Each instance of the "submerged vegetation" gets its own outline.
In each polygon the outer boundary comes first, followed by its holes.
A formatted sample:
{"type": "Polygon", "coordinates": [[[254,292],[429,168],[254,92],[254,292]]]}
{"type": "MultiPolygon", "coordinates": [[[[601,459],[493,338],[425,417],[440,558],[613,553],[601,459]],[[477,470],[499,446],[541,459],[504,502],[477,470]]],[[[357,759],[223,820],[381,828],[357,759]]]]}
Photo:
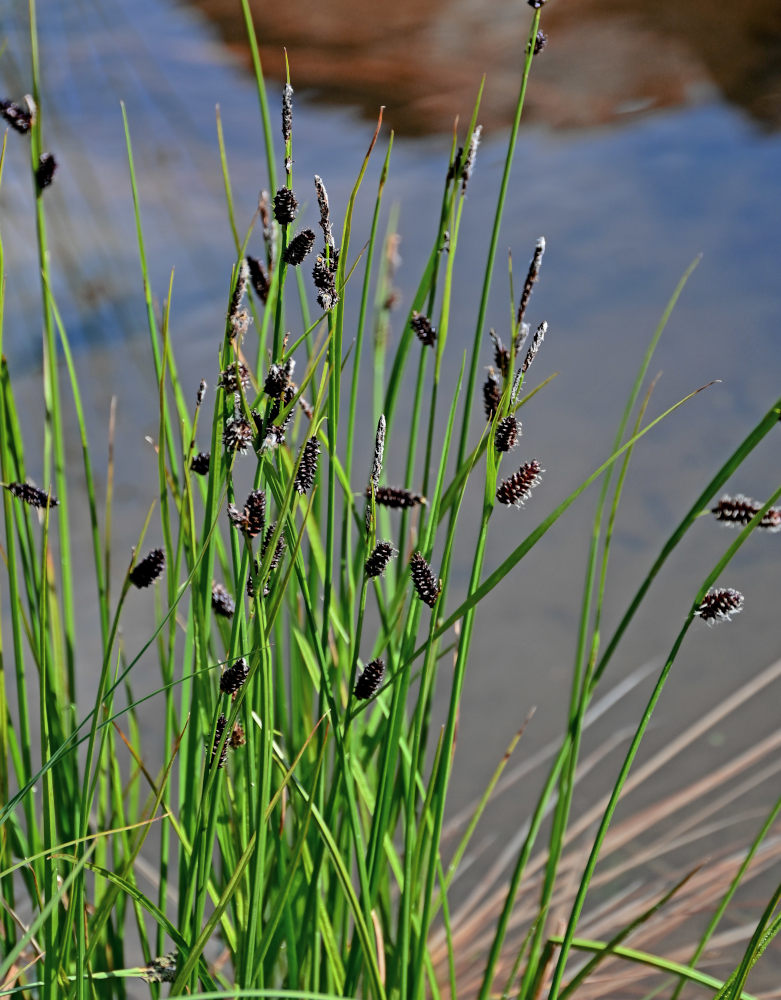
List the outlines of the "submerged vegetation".
{"type": "MultiPolygon", "coordinates": [[[[511,280],[512,320],[504,332],[484,328],[501,224],[529,73],[545,43],[540,0],[532,6],[518,99],[482,282],[475,290],[474,338],[454,386],[440,378],[453,322],[451,299],[462,215],[472,173],[479,168],[479,100],[462,145],[452,144],[428,260],[394,346],[383,334],[393,310],[393,234],[379,235],[392,143],[378,123],[339,228],[323,179],[294,176],[294,95],[289,80],[282,94],[282,143],[268,99],[247,0],[242,1],[256,73],[269,188],[241,237],[220,133],[228,214],[235,243],[219,357],[212,376],[191,387],[180,382],[171,327],[172,287],[158,309],[143,240],[143,192],[136,183],[129,121],[125,129],[159,417],[156,451],[160,484],[117,593],[111,587],[111,488],[100,498],[77,372],[52,288],[46,233],[46,190],[57,178],[41,125],[35,2],[30,0],[32,97],[0,102],[0,115],[30,148],[41,278],[44,424],[42,488],[28,481],[30,441],[15,404],[9,356],[0,368],[0,446],[5,520],[3,669],[0,688],[0,996],[119,997],[171,990],[166,995],[375,998],[626,996],[694,990],[724,1000],[743,998],[748,974],[781,927],[781,888],[768,892],[724,975],[709,972],[709,952],[726,911],[745,881],[779,856],[769,836],[781,802],[772,803],[749,847],[714,862],[707,885],[691,871],[660,885],[655,877],[600,924],[584,910],[601,856],[632,844],[637,821],[613,818],[653,711],[694,620],[720,627],[743,607],[743,594],[723,584],[730,562],[752,533],[781,528],[780,486],[765,503],[720,494],[746,458],[778,424],[781,400],[775,401],[681,516],[609,638],[603,635],[602,612],[615,517],[635,444],[684,401],[651,420],[644,386],[655,347],[694,264],[677,286],[638,370],[610,453],[572,494],[545,513],[543,458],[533,457],[533,415],[548,321],[530,327],[526,317],[537,281],[544,280],[545,239],[538,238],[518,296],[511,280]],[[599,480],[564,733],[541,762],[547,770],[505,867],[454,907],[452,886],[481,819],[522,735],[522,725],[470,813],[448,821],[447,802],[476,613],[491,594],[584,491],[599,480]],[[574,809],[584,732],[602,704],[597,695],[605,670],[661,568],[701,515],[738,530],[681,613],[675,638],[637,724],[619,739],[621,763],[610,794],[582,815],[574,809]],[[80,490],[88,500],[101,663],[91,676],[91,705],[76,695],[81,663],[74,597],[88,585],[73,575],[71,524],[80,490]],[[351,246],[353,213],[370,156],[384,156],[368,244],[351,246]],[[683,900],[713,914],[683,955],[640,947],[687,918],[683,900]],[[498,504],[516,525],[501,565],[485,570],[486,543],[498,504]],[[157,625],[144,637],[122,631],[129,600],[148,601],[157,625]],[[160,687],[139,697],[132,669],[150,649],[159,659],[160,687]],[[361,358],[373,349],[373,413],[359,412],[361,358]],[[464,600],[452,599],[455,553],[465,551],[472,564],[464,600]],[[390,453],[405,455],[405,481],[388,483],[383,469],[390,453]],[[155,715],[162,757],[141,738],[141,720],[155,715]],[[79,434],[82,468],[65,462],[66,435],[79,434]],[[482,495],[476,526],[462,501],[469,487],[482,495]],[[433,723],[436,688],[448,698],[443,726],[433,723]],[[306,225],[306,202],[317,204],[319,235],[306,225]],[[150,549],[147,531],[163,540],[150,549]]],[[[758,766],[770,743],[713,778],[716,785],[758,766]]],[[[681,752],[727,705],[709,714],[670,752],[681,752]]],[[[754,692],[779,675],[776,667],[755,679],[754,692]]],[[[692,800],[714,785],[705,781],[688,788],[692,800]]],[[[670,762],[661,753],[642,772],[670,762]]]]}

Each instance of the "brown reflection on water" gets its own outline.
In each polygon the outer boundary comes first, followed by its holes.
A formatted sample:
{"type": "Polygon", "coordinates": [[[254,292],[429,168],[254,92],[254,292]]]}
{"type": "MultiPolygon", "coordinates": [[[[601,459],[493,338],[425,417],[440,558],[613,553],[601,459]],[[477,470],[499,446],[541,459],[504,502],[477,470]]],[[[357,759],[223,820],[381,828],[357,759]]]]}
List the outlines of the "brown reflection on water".
{"type": "MultiPolygon", "coordinates": [[[[352,104],[372,120],[381,104],[387,105],[386,120],[405,135],[447,130],[455,114],[469,114],[482,73],[488,78],[480,119],[487,127],[508,125],[514,112],[519,64],[525,42],[529,10],[521,0],[396,0],[392,3],[367,3],[363,0],[290,0],[282,5],[250,0],[268,77],[280,79],[283,71],[282,45],[287,47],[294,86],[311,89],[319,100],[352,104]]],[[[768,130],[781,126],[781,4],[776,0],[743,0],[739,3],[714,3],[708,0],[557,0],[543,10],[542,25],[550,41],[536,64],[527,103],[527,116],[555,128],[598,126],[635,113],[683,104],[716,90],[768,130]]],[[[215,23],[226,42],[249,62],[242,12],[235,0],[189,0],[215,23]]]]}

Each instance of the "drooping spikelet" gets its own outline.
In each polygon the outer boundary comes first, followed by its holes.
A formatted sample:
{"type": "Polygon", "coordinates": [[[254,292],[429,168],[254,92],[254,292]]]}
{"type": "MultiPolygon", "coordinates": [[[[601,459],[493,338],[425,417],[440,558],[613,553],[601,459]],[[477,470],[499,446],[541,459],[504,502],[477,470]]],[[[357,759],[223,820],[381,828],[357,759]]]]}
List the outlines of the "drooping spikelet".
{"type": "Polygon", "coordinates": [[[251,382],[251,378],[249,370],[243,362],[230,365],[220,373],[217,384],[227,393],[232,395],[239,391],[239,384],[246,391],[251,382]]]}
{"type": "Polygon", "coordinates": [[[298,203],[292,190],[286,187],[281,187],[274,196],[274,217],[279,224],[286,226],[293,222],[296,216],[298,208],[298,203]]]}
{"type": "Polygon", "coordinates": [[[495,434],[495,446],[498,452],[508,452],[517,445],[521,432],[521,424],[513,415],[509,415],[498,421],[495,434]]]}
{"type": "Polygon", "coordinates": [[[413,585],[418,598],[431,608],[435,606],[442,589],[442,581],[436,577],[431,567],[419,552],[415,552],[411,558],[410,565],[413,585]]]}
{"type": "Polygon", "coordinates": [[[487,420],[491,421],[495,416],[501,401],[502,388],[500,383],[493,368],[488,369],[486,380],[483,385],[483,394],[484,408],[487,420]]]}
{"type": "Polygon", "coordinates": [[[315,240],[315,233],[310,229],[305,229],[296,235],[287,245],[283,253],[283,259],[285,263],[291,266],[296,266],[300,265],[313,248],[315,240]]]}
{"type": "Polygon", "coordinates": [[[58,165],[53,153],[47,152],[41,154],[35,173],[36,184],[39,192],[51,185],[58,165]]]}
{"type": "Polygon", "coordinates": [[[220,692],[228,694],[233,694],[239,690],[246,681],[249,671],[249,666],[244,658],[240,658],[234,662],[232,666],[226,669],[222,674],[220,680],[220,692]]]}
{"type": "Polygon", "coordinates": [[[5,488],[14,496],[26,503],[37,508],[55,507],[59,505],[58,499],[45,491],[39,489],[28,483],[13,482],[5,484],[5,488]]]}
{"type": "MultiPolygon", "coordinates": [[[[225,715],[221,714],[217,721],[209,764],[210,770],[214,763],[227,723],[225,715]]],[[[223,768],[227,760],[228,746],[228,740],[226,740],[219,754],[217,765],[218,769],[223,768]]]]}
{"type": "Polygon", "coordinates": [[[199,475],[204,476],[208,474],[210,466],[210,452],[200,452],[191,460],[190,467],[192,471],[199,475]]]}
{"type": "Polygon", "coordinates": [[[523,321],[528,303],[530,299],[534,285],[538,279],[542,260],[546,247],[546,242],[544,237],[540,237],[537,241],[522,292],[518,310],[517,319],[518,325],[523,321]]]}
{"type": "Polygon", "coordinates": [[[211,602],[214,612],[219,616],[227,618],[232,618],[235,611],[235,602],[225,586],[219,583],[213,583],[212,590],[211,602]]]}
{"type": "Polygon", "coordinates": [[[532,489],[540,483],[543,470],[538,460],[534,460],[525,464],[512,476],[502,481],[496,491],[496,500],[503,504],[519,507],[530,497],[532,489]]]}
{"type": "Polygon", "coordinates": [[[165,565],[165,553],[161,548],[154,549],[134,566],[129,575],[130,582],[137,588],[141,589],[150,586],[163,572],[165,565]]]}
{"type": "Polygon", "coordinates": [[[697,609],[695,613],[710,626],[719,621],[730,620],[732,615],[739,613],[742,609],[744,601],[743,595],[735,589],[729,588],[715,588],[708,591],[697,609]]]}
{"type": "Polygon", "coordinates": [[[530,367],[544,340],[548,327],[547,321],[543,321],[536,330],[532,343],[528,350],[522,369],[522,373],[526,373],[530,367]]]}
{"type": "MultiPolygon", "coordinates": [[[[759,511],[763,505],[741,494],[732,497],[724,495],[712,510],[716,520],[725,524],[739,527],[747,525],[759,511]]],[[[781,528],[781,508],[770,507],[759,521],[758,527],[770,532],[778,532],[781,528]]]]}
{"type": "Polygon", "coordinates": [[[504,379],[509,375],[510,360],[510,352],[504,345],[501,339],[496,333],[494,329],[490,329],[489,334],[494,346],[494,363],[504,379]]]}
{"type": "Polygon", "coordinates": [[[375,547],[368,557],[365,563],[365,573],[368,579],[381,576],[391,559],[398,554],[397,551],[389,541],[381,541],[375,547]]]}
{"type": "Polygon", "coordinates": [[[436,329],[432,324],[429,318],[422,314],[414,311],[410,323],[412,330],[423,345],[433,347],[436,341],[437,333],[436,329]]]}
{"type": "Polygon", "coordinates": [[[0,116],[18,133],[25,134],[29,131],[35,118],[36,106],[31,96],[25,96],[26,108],[9,100],[0,100],[0,116]]]}
{"type": "MultiPolygon", "coordinates": [[[[396,509],[405,509],[426,503],[426,498],[421,495],[400,487],[384,486],[380,486],[375,489],[375,502],[380,505],[396,509]]],[[[367,490],[367,497],[371,492],[367,490]]]]}
{"type": "Polygon", "coordinates": [[[385,670],[385,665],[383,660],[379,658],[369,662],[364,669],[358,678],[354,689],[355,697],[359,700],[367,700],[373,697],[381,685],[385,670]]]}
{"type": "Polygon", "coordinates": [[[250,280],[253,289],[262,303],[266,304],[270,288],[270,281],[265,267],[261,261],[254,257],[248,255],[246,259],[248,267],[250,280]]]}
{"type": "Polygon", "coordinates": [[[311,490],[315,480],[320,449],[320,444],[316,436],[308,439],[304,445],[294,484],[294,487],[300,495],[305,495],[311,490]]]}

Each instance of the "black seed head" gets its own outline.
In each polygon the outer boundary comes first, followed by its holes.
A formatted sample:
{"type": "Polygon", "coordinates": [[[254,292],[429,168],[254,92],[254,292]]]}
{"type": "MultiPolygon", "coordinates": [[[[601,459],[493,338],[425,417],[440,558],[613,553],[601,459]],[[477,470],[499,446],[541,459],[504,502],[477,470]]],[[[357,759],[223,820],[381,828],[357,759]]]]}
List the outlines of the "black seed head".
{"type": "Polygon", "coordinates": [[[500,383],[493,368],[489,368],[487,376],[483,386],[483,397],[485,414],[488,421],[492,421],[499,407],[501,399],[502,388],[500,383]]]}
{"type": "Polygon", "coordinates": [[[153,550],[134,566],[129,575],[130,582],[139,589],[149,587],[162,573],[165,566],[165,554],[162,549],[158,548],[153,550]]]}
{"type": "MultiPolygon", "coordinates": [[[[395,509],[405,509],[426,503],[426,498],[421,495],[400,487],[384,486],[380,486],[375,489],[375,503],[395,509]]],[[[370,496],[370,487],[367,491],[367,496],[370,496]]]]}
{"type": "Polygon", "coordinates": [[[381,576],[390,561],[397,553],[392,544],[388,541],[381,541],[375,547],[367,559],[365,565],[365,573],[368,579],[381,576]]]}
{"type": "Polygon", "coordinates": [[[264,386],[264,392],[271,397],[278,398],[289,384],[293,366],[292,358],[284,365],[273,364],[269,367],[264,386]]]}
{"type": "Polygon", "coordinates": [[[246,518],[246,523],[243,529],[249,538],[254,538],[263,531],[265,524],[266,502],[266,493],[262,490],[253,490],[248,496],[244,507],[244,511],[246,518]]]}
{"type": "Polygon", "coordinates": [[[223,433],[223,444],[226,451],[231,452],[237,452],[242,455],[246,454],[252,442],[253,430],[250,424],[238,410],[234,415],[226,420],[223,433]]]}
{"type": "Polygon", "coordinates": [[[548,0],[527,0],[528,5],[534,9],[537,10],[543,7],[548,0]]]}
{"type": "Polygon", "coordinates": [[[230,667],[223,671],[220,680],[220,692],[228,694],[233,694],[239,690],[246,681],[249,671],[249,667],[244,658],[240,658],[230,667]]]}
{"type": "Polygon", "coordinates": [[[232,618],[235,611],[235,602],[225,587],[219,583],[213,583],[211,602],[214,612],[219,616],[227,618],[232,618]]]}
{"type": "Polygon", "coordinates": [[[208,474],[210,466],[210,452],[200,452],[191,460],[190,467],[192,471],[199,475],[204,476],[208,474]]]}
{"type": "MultiPolygon", "coordinates": [[[[219,717],[216,725],[214,738],[212,746],[209,767],[210,768],[214,765],[216,756],[228,721],[223,713],[219,717]]],[[[228,746],[227,739],[219,755],[217,763],[217,768],[223,768],[227,760],[228,746]]]]}
{"type": "Polygon", "coordinates": [[[314,437],[307,440],[303,448],[302,454],[295,480],[294,486],[299,494],[305,495],[311,490],[315,480],[317,469],[318,457],[320,450],[320,445],[318,439],[314,437]]]}
{"type": "Polygon", "coordinates": [[[534,285],[538,279],[542,260],[546,247],[546,242],[544,237],[540,237],[536,243],[535,250],[529,268],[522,292],[517,317],[517,321],[519,325],[522,323],[534,285]]]}
{"type": "Polygon", "coordinates": [[[250,386],[251,380],[250,373],[246,365],[242,362],[229,366],[221,372],[218,378],[218,385],[223,388],[225,392],[232,395],[239,391],[239,384],[245,391],[250,386]]]}
{"type": "Polygon", "coordinates": [[[36,508],[55,507],[59,505],[58,499],[44,491],[39,489],[28,483],[13,482],[5,484],[5,488],[15,497],[36,508]]]}
{"type": "Polygon", "coordinates": [[[330,216],[330,210],[328,196],[322,180],[320,176],[314,175],[314,181],[320,212],[320,225],[323,231],[326,246],[333,250],[334,246],[330,216]]]}
{"type": "Polygon", "coordinates": [[[298,208],[298,203],[292,190],[286,187],[282,187],[277,192],[274,198],[274,217],[279,224],[286,226],[293,222],[296,216],[298,208]]]}
{"type": "Polygon", "coordinates": [[[204,399],[207,388],[207,383],[205,379],[201,379],[198,390],[196,396],[196,407],[200,407],[204,399]]]}
{"type": "Polygon", "coordinates": [[[512,476],[502,481],[496,491],[496,500],[503,504],[519,507],[531,496],[531,490],[540,483],[543,471],[537,459],[525,464],[512,476]]]}
{"type": "Polygon", "coordinates": [[[435,606],[442,589],[442,581],[436,577],[431,567],[418,551],[411,556],[410,565],[413,585],[418,598],[431,608],[435,606]]]}
{"type": "Polygon", "coordinates": [[[743,594],[731,588],[715,588],[708,591],[695,613],[710,626],[719,621],[730,620],[732,615],[739,613],[742,609],[744,601],[743,594]]]}
{"type": "Polygon", "coordinates": [[[540,29],[536,35],[533,46],[533,54],[538,55],[546,46],[548,39],[546,34],[540,29]]]}
{"type": "MultiPolygon", "coordinates": [[[[724,495],[712,510],[716,520],[728,525],[741,526],[747,525],[759,511],[762,505],[751,499],[739,494],[733,497],[724,495]]],[[[769,532],[778,532],[781,528],[781,508],[770,507],[759,522],[758,527],[769,532]]]]}
{"type": "Polygon", "coordinates": [[[526,373],[530,367],[544,340],[548,327],[547,322],[543,321],[536,330],[532,343],[528,351],[522,367],[522,373],[526,373]]]}
{"type": "Polygon", "coordinates": [[[503,378],[507,378],[509,373],[510,359],[510,351],[504,346],[500,337],[496,333],[492,328],[489,333],[494,345],[494,363],[501,374],[503,378]]]}
{"type": "Polygon", "coordinates": [[[313,248],[315,240],[315,233],[310,229],[306,229],[295,236],[287,245],[283,253],[283,259],[285,263],[291,266],[296,266],[300,265],[313,248]]]}
{"type": "MultiPolygon", "coordinates": [[[[280,534],[276,544],[269,568],[272,571],[278,567],[286,547],[286,542],[284,534],[280,534]]],[[[261,553],[261,558],[265,558],[266,552],[270,544],[277,526],[277,522],[272,522],[269,526],[264,537],[261,553]]]]}
{"type": "Polygon", "coordinates": [[[247,256],[246,260],[248,266],[249,276],[252,287],[259,299],[264,305],[267,301],[270,287],[270,281],[265,267],[260,260],[251,256],[247,256]]]}
{"type": "Polygon", "coordinates": [[[38,190],[42,191],[52,183],[58,164],[53,154],[45,151],[40,157],[35,173],[35,177],[38,190]]]}
{"type": "Polygon", "coordinates": [[[436,341],[437,331],[426,316],[417,312],[413,312],[410,325],[420,342],[425,346],[433,346],[436,341]]]}
{"type": "Polygon", "coordinates": [[[27,108],[8,100],[0,101],[0,114],[10,127],[20,134],[26,134],[30,129],[34,120],[35,114],[35,106],[31,98],[26,98],[27,108]]]}
{"type": "Polygon", "coordinates": [[[339,302],[339,297],[336,291],[335,279],[338,266],[339,251],[334,247],[325,247],[321,255],[317,255],[312,274],[315,287],[319,290],[318,303],[324,311],[328,311],[339,302]]]}
{"type": "Polygon", "coordinates": [[[521,424],[513,415],[509,415],[498,422],[495,435],[495,446],[498,452],[507,452],[515,447],[521,434],[521,424]]]}
{"type": "Polygon", "coordinates": [[[354,689],[355,697],[360,700],[367,700],[373,697],[381,685],[385,670],[385,665],[382,659],[377,658],[368,663],[358,678],[354,689]]]}

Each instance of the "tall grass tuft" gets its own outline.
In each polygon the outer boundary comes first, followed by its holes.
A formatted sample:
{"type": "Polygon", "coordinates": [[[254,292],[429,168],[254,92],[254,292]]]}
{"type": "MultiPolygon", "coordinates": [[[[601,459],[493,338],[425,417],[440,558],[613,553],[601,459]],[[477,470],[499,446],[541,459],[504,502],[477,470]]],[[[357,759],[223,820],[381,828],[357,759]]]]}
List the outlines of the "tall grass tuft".
{"type": "MultiPolygon", "coordinates": [[[[294,177],[295,111],[289,77],[278,110],[267,92],[248,1],[242,0],[257,83],[269,191],[240,235],[221,130],[218,137],[236,257],[225,261],[225,322],[211,389],[181,384],[171,334],[172,284],[148,268],[132,144],[133,122],[124,122],[150,346],[149,373],[158,397],[158,491],[138,518],[137,539],[117,593],[110,588],[112,493],[100,498],[76,368],[52,288],[46,225],[46,192],[57,180],[40,101],[35,0],[30,0],[30,98],[0,102],[10,142],[29,142],[41,282],[45,420],[42,442],[31,442],[14,400],[12,353],[0,365],[0,448],[6,577],[0,710],[0,995],[121,998],[170,984],[168,995],[402,998],[626,995],[656,981],[676,997],[692,983],[720,1000],[743,998],[749,972],[781,928],[781,887],[753,912],[731,968],[715,976],[705,965],[723,917],[746,879],[779,856],[770,834],[781,800],[771,804],[746,855],[731,850],[706,888],[695,871],[654,878],[607,909],[588,910],[600,858],[630,842],[638,820],[613,821],[619,797],[638,777],[636,754],[695,617],[723,629],[744,598],[726,584],[730,562],[755,529],[777,530],[781,486],[763,503],[718,494],[778,423],[781,400],[775,401],[684,512],[611,634],[603,634],[602,612],[615,518],[635,445],[692,394],[652,419],[644,387],[654,349],[694,266],[681,278],[639,367],[609,453],[570,495],[557,501],[545,494],[542,461],[533,457],[534,405],[521,426],[518,414],[547,383],[541,371],[547,320],[531,334],[525,319],[536,283],[544,280],[545,238],[536,239],[519,302],[505,331],[485,330],[487,305],[529,73],[544,43],[541,0],[532,3],[518,95],[484,268],[475,290],[474,339],[454,386],[442,386],[442,359],[452,348],[454,266],[470,178],[480,167],[479,96],[460,149],[456,138],[443,169],[439,216],[420,281],[394,347],[386,336],[393,299],[395,232],[379,232],[392,144],[379,119],[346,206],[331,207],[323,179],[294,177]],[[540,794],[495,870],[455,907],[451,887],[523,730],[468,814],[448,821],[447,802],[475,620],[482,604],[583,492],[599,480],[564,733],[534,765],[544,768],[540,794]],[[696,520],[707,512],[738,530],[671,627],[675,637],[638,722],[603,752],[605,768],[620,758],[611,792],[584,815],[574,808],[574,790],[595,761],[581,754],[583,733],[606,704],[599,683],[653,581],[696,520]],[[77,489],[87,496],[101,654],[86,695],[76,691],[80,646],[75,614],[71,532],[77,489]],[[703,935],[666,955],[661,935],[694,899],[713,913],[703,935]],[[484,554],[498,503],[518,539],[490,572],[484,554]],[[129,602],[146,601],[157,622],[149,635],[122,638],[129,602]],[[157,654],[161,679],[154,693],[138,696],[133,670],[148,650],[157,654]],[[374,203],[369,243],[357,250],[350,242],[358,197],[374,203]],[[371,415],[357,406],[361,358],[373,349],[371,415]],[[465,597],[452,598],[456,554],[471,565],[465,597]],[[383,469],[387,455],[404,455],[405,477],[389,484],[383,469]],[[377,190],[366,195],[362,184],[371,157],[383,159],[377,190]],[[79,438],[82,468],[65,465],[65,435],[79,438]],[[141,717],[155,719],[160,746],[143,745],[141,717]],[[432,723],[436,691],[448,698],[443,726],[432,723]],[[475,520],[462,500],[471,484],[482,497],[475,520]],[[319,221],[305,207],[314,189],[319,221]],[[29,481],[32,464],[43,469],[41,483],[29,481]],[[154,888],[140,875],[154,864],[154,888]]],[[[778,746],[767,742],[729,772],[689,788],[692,799],[756,769],[778,746]]],[[[736,701],[765,688],[780,672],[776,665],[736,701]]],[[[654,816],[676,816],[677,805],[663,800],[654,816]]]]}

